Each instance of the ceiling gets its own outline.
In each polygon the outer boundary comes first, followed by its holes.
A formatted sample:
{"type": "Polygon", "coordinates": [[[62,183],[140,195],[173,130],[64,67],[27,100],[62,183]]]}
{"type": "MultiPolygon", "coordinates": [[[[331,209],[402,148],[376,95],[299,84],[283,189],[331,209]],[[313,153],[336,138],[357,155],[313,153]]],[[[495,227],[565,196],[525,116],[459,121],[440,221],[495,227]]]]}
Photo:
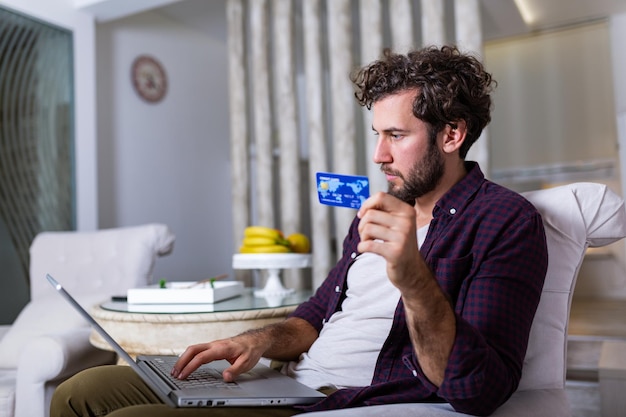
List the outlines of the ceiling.
{"type": "Polygon", "coordinates": [[[479,0],[482,8],[483,34],[485,40],[490,40],[526,34],[531,32],[556,28],[606,18],[613,14],[626,13],[626,0],[479,0]]]}
{"type": "MultiPolygon", "coordinates": [[[[481,6],[483,27],[483,36],[486,41],[514,36],[605,18],[612,14],[626,13],[626,0],[478,0],[481,6]]],[[[76,7],[95,15],[99,22],[112,20],[152,9],[179,21],[193,28],[203,31],[214,31],[207,22],[206,16],[217,13],[224,15],[224,0],[75,0],[76,7]]],[[[446,10],[453,10],[454,0],[444,0],[446,10]]]]}

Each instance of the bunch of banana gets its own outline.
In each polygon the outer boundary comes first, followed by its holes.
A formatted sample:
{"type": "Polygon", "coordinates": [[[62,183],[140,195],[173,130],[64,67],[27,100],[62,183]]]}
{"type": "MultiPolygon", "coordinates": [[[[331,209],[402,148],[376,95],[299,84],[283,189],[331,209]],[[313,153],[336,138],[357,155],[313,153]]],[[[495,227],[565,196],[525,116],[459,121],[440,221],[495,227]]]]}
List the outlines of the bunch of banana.
{"type": "Polygon", "coordinates": [[[291,247],[289,242],[283,236],[282,232],[276,229],[263,226],[248,226],[244,231],[244,236],[240,250],[241,253],[287,253],[291,252],[291,247]]]}

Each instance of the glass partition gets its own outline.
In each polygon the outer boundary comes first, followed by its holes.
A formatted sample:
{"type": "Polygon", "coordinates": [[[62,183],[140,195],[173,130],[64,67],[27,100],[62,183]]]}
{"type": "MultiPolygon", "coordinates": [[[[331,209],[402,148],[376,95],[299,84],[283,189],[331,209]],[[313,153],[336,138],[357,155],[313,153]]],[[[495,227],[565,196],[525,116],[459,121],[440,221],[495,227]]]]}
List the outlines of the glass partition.
{"type": "Polygon", "coordinates": [[[75,206],[73,128],[73,67],[72,34],[68,31],[0,7],[0,259],[3,289],[0,293],[0,322],[10,322],[28,299],[29,246],[36,234],[44,230],[75,230],[75,206]]]}

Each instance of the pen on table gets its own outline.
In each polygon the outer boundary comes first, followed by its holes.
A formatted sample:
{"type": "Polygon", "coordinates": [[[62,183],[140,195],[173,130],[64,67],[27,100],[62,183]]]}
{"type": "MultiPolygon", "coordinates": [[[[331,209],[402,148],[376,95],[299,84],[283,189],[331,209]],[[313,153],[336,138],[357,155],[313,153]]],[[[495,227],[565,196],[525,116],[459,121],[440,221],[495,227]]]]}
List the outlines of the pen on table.
{"type": "Polygon", "coordinates": [[[219,280],[223,279],[228,277],[228,274],[222,274],[217,276],[198,281],[184,288],[192,288],[194,287],[208,282],[212,285],[210,286],[213,287],[213,282],[219,280]]]}

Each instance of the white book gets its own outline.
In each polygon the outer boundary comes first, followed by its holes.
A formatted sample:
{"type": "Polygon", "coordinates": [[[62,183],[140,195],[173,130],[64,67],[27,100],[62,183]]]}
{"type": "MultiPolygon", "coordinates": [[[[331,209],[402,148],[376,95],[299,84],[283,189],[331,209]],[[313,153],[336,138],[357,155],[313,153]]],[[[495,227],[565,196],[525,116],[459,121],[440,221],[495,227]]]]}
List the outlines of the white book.
{"type": "Polygon", "coordinates": [[[209,304],[214,303],[241,295],[244,289],[243,281],[218,281],[214,282],[212,287],[209,282],[205,283],[200,283],[184,281],[178,282],[168,282],[163,289],[159,284],[136,288],[132,288],[127,291],[127,300],[128,304],[209,304]]]}

